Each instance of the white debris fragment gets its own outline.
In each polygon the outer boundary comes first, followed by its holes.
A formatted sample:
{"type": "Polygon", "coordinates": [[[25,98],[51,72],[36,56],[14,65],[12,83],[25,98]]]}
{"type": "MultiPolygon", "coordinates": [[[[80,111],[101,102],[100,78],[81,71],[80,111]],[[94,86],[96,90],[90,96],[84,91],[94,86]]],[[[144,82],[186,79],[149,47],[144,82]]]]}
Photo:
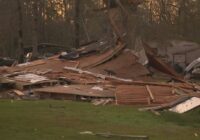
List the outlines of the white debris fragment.
{"type": "Polygon", "coordinates": [[[22,67],[23,66],[27,66],[31,64],[30,62],[26,62],[26,63],[19,64],[16,66],[22,67]]]}
{"type": "Polygon", "coordinates": [[[83,131],[85,132],[80,132],[81,135],[94,135],[94,133],[90,131],[83,131]]]}
{"type": "Polygon", "coordinates": [[[199,58],[195,60],[186,67],[185,72],[187,73],[197,65],[200,63],[200,58],[199,58]]]}
{"type": "Polygon", "coordinates": [[[105,90],[101,87],[96,86],[92,87],[93,90],[97,90],[101,91],[105,90]]]}
{"type": "Polygon", "coordinates": [[[200,106],[200,98],[194,97],[190,99],[189,99],[186,101],[182,103],[177,105],[174,107],[168,110],[174,112],[181,114],[191,110],[199,106],[200,106]]]}
{"type": "Polygon", "coordinates": [[[13,77],[17,80],[26,82],[35,83],[47,80],[49,79],[43,76],[41,76],[34,74],[28,73],[30,74],[17,75],[19,76],[13,77]]]}

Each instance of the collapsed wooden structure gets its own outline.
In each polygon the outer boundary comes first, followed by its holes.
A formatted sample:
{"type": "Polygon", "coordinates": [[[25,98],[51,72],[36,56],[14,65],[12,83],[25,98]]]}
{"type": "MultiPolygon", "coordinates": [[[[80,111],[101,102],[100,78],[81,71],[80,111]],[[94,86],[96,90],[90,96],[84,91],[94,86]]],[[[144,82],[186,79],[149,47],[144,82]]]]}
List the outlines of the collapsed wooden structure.
{"type": "MultiPolygon", "coordinates": [[[[89,44],[78,49],[69,55],[76,55],[77,58],[69,59],[62,59],[59,54],[52,57],[22,64],[10,67],[0,67],[0,83],[2,92],[9,96],[1,96],[2,98],[7,97],[16,97],[14,95],[23,99],[31,99],[33,96],[39,99],[56,99],[86,101],[91,101],[94,99],[112,99],[108,102],[118,105],[134,105],[148,107],[142,110],[159,110],[159,109],[172,107],[192,97],[200,97],[200,86],[196,83],[190,83],[186,81],[167,64],[157,57],[147,44],[143,42],[141,47],[146,51],[142,54],[148,58],[148,67],[139,62],[139,58],[134,51],[126,48],[124,29],[120,23],[115,18],[115,10],[110,10],[109,16],[111,24],[117,38],[113,39],[117,42],[111,45],[106,43],[102,46],[96,42],[89,44]],[[161,82],[151,77],[152,72],[147,68],[149,67],[156,69],[166,74],[172,81],[161,82]]],[[[69,56],[63,58],[69,58],[69,56]]]]}
{"type": "MultiPolygon", "coordinates": [[[[38,60],[10,67],[0,67],[1,79],[0,83],[8,93],[14,93],[23,99],[24,96],[29,97],[33,95],[41,99],[60,99],[67,100],[90,101],[94,99],[111,99],[112,103],[118,105],[134,105],[148,107],[162,106],[166,108],[167,105],[186,96],[185,100],[191,97],[200,97],[198,84],[190,83],[183,80],[180,75],[176,74],[174,70],[168,66],[167,68],[165,63],[158,58],[154,58],[154,54],[150,56],[150,62],[154,62],[157,59],[156,64],[152,63],[149,66],[157,68],[159,63],[159,68],[177,82],[164,82],[166,83],[157,82],[151,77],[150,72],[147,67],[139,63],[137,57],[133,51],[126,49],[124,43],[118,42],[115,47],[110,47],[102,52],[94,52],[88,53],[74,60],[68,60],[60,59],[58,55],[45,59],[38,60]],[[9,85],[8,88],[4,85],[9,85]],[[155,60],[151,61],[151,59],[155,60]]],[[[85,47],[78,52],[84,51],[89,48],[85,47]]],[[[146,49],[146,54],[153,54],[146,49]]]]}

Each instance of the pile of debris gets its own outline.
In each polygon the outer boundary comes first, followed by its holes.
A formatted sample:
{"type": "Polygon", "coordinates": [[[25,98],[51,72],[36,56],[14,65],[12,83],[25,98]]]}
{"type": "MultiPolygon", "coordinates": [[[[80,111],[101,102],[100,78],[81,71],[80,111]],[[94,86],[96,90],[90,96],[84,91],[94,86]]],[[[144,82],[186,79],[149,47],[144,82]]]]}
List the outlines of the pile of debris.
{"type": "MultiPolygon", "coordinates": [[[[198,85],[193,83],[188,83],[167,64],[153,54],[155,53],[144,43],[143,48],[144,46],[145,53],[149,63],[148,67],[141,63],[140,58],[138,57],[136,52],[126,49],[125,44],[118,40],[115,47],[100,47],[96,44],[97,47],[91,47],[91,44],[71,53],[67,53],[60,55],[25,63],[10,67],[1,67],[0,70],[1,75],[0,84],[2,92],[1,98],[28,99],[54,99],[86,101],[90,101],[97,105],[102,104],[104,105],[110,103],[118,105],[134,105],[148,107],[143,110],[157,110],[171,108],[170,110],[178,112],[176,105],[182,103],[186,104],[199,101],[200,93],[200,89],[198,85]],[[151,67],[167,74],[172,80],[164,83],[156,82],[148,68],[151,67]]],[[[199,105],[199,103],[195,103],[190,109],[199,105]]]]}
{"type": "MultiPolygon", "coordinates": [[[[173,111],[182,113],[199,106],[200,86],[196,83],[190,83],[184,80],[184,76],[179,74],[167,63],[158,56],[156,51],[140,39],[136,40],[135,50],[126,49],[126,41],[127,34],[122,19],[117,16],[118,9],[113,8],[108,11],[110,25],[111,25],[113,33],[112,41],[108,41],[105,39],[87,44],[78,49],[65,52],[46,58],[9,67],[0,67],[0,84],[2,92],[1,98],[28,99],[53,99],[87,101],[91,102],[95,105],[104,105],[109,103],[119,105],[135,105],[145,107],[141,110],[154,110],[154,111],[171,108],[170,110],[173,111]],[[180,106],[186,106],[184,110],[179,110],[180,106]]],[[[193,70],[193,66],[191,63],[191,67],[193,70]]]]}

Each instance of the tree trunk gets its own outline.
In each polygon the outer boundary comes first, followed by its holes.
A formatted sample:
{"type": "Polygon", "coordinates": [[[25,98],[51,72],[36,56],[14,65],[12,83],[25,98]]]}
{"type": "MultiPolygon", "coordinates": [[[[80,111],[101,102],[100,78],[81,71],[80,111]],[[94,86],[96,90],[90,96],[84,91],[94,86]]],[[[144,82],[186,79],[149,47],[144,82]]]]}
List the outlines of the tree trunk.
{"type": "Polygon", "coordinates": [[[68,15],[67,8],[67,4],[66,0],[63,0],[64,10],[64,19],[67,24],[67,13],[68,15]]]}
{"type": "Polygon", "coordinates": [[[33,45],[33,50],[32,51],[33,55],[33,59],[37,58],[38,56],[38,8],[37,10],[38,6],[38,3],[36,2],[34,2],[33,7],[33,32],[32,30],[33,34],[32,35],[33,39],[32,37],[33,45]]]}
{"type": "Polygon", "coordinates": [[[74,35],[75,33],[74,38],[74,46],[75,48],[79,48],[80,44],[80,0],[75,0],[75,10],[74,25],[74,35]]]}
{"type": "Polygon", "coordinates": [[[18,40],[19,52],[19,56],[18,61],[21,63],[23,63],[24,59],[24,51],[23,36],[23,17],[21,4],[20,0],[17,0],[18,14],[18,22],[19,20],[18,25],[18,40]]]}
{"type": "Polygon", "coordinates": [[[181,0],[180,4],[179,13],[179,27],[180,33],[183,37],[184,36],[187,34],[187,24],[186,26],[187,22],[187,9],[188,11],[186,4],[187,6],[188,2],[187,0],[181,0]]]}

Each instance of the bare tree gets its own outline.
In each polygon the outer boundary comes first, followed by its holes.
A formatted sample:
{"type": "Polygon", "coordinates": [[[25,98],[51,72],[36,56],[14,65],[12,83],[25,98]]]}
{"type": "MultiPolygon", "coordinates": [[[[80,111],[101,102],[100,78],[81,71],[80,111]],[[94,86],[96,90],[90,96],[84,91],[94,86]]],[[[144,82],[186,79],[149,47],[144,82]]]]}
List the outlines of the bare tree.
{"type": "Polygon", "coordinates": [[[74,23],[74,35],[75,33],[74,38],[74,46],[75,48],[79,48],[80,44],[80,0],[75,0],[75,6],[74,10],[75,8],[74,23]]]}
{"type": "Polygon", "coordinates": [[[33,32],[32,36],[34,37],[32,39],[33,43],[33,49],[32,54],[33,52],[33,58],[36,58],[38,55],[38,3],[36,0],[33,4],[33,31],[31,32],[33,32]]]}
{"type": "Polygon", "coordinates": [[[19,0],[17,0],[17,5],[18,9],[17,7],[18,11],[18,23],[19,21],[18,26],[18,38],[19,52],[19,62],[23,62],[24,58],[24,51],[23,36],[23,17],[22,10],[21,1],[19,0]]]}

